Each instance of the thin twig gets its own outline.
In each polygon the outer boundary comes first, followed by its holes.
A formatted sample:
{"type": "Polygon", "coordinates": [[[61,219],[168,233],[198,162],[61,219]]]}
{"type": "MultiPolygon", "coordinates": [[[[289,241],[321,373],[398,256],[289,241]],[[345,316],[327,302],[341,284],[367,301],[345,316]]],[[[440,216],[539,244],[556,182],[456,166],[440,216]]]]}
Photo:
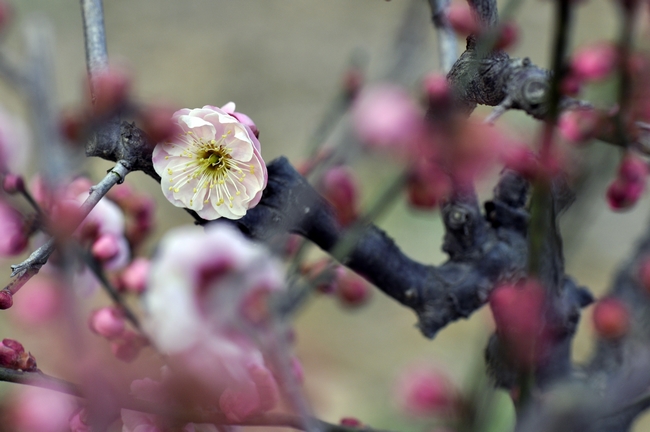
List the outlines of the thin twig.
{"type": "MultiPolygon", "coordinates": [[[[91,188],[90,194],[81,206],[79,219],[76,221],[74,228],[78,227],[97,204],[114,185],[122,182],[129,171],[124,162],[121,161],[116,164],[114,168],[108,171],[107,175],[96,185],[91,188]]],[[[11,277],[18,277],[18,279],[24,279],[23,284],[39,271],[42,266],[46,263],[55,248],[55,242],[53,238],[45,244],[32,253],[26,260],[19,264],[11,266],[12,270],[11,277]]],[[[12,287],[13,282],[7,288],[12,287]]],[[[16,288],[11,294],[18,290],[16,288]]]]}
{"type": "Polygon", "coordinates": [[[136,315],[124,301],[122,297],[118,291],[108,279],[100,265],[91,254],[86,251],[78,250],[78,254],[88,267],[94,274],[100,282],[105,292],[110,296],[112,300],[123,312],[126,318],[133,324],[136,329],[141,330],[141,327],[138,319],[136,315]]]}

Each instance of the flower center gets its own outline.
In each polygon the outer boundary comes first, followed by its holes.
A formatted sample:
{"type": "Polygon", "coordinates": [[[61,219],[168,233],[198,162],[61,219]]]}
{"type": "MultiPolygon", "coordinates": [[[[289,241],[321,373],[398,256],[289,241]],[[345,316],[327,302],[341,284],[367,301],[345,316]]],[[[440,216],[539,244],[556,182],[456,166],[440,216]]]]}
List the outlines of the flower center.
{"type": "Polygon", "coordinates": [[[169,182],[169,190],[178,193],[182,187],[193,181],[192,195],[189,203],[191,207],[195,201],[200,200],[206,204],[212,200],[218,206],[225,204],[232,208],[235,197],[240,196],[244,188],[240,185],[246,176],[244,169],[248,169],[250,173],[254,173],[253,166],[232,158],[231,153],[232,149],[227,147],[226,139],[231,132],[229,131],[218,139],[206,140],[194,137],[192,131],[185,133],[192,137],[189,147],[184,150],[180,156],[186,160],[168,168],[169,182]]]}

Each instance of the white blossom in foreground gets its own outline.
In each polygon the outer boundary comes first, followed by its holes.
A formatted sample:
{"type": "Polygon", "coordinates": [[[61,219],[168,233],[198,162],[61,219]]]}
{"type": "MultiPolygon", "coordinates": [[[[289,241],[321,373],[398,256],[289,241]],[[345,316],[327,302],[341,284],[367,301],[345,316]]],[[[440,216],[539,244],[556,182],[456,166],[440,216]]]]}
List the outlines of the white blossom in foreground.
{"type": "Polygon", "coordinates": [[[272,408],[277,402],[278,394],[276,381],[266,363],[262,352],[246,334],[238,330],[242,323],[257,325],[260,321],[255,320],[260,303],[268,294],[283,288],[284,280],[280,265],[265,248],[249,241],[233,228],[224,224],[211,224],[204,230],[198,227],[183,227],[169,232],[162,241],[153,260],[144,299],[146,312],[144,327],[152,343],[168,357],[170,362],[179,366],[174,368],[175,373],[183,373],[182,382],[192,387],[192,395],[204,403],[215,403],[234,422],[272,408]]]}
{"type": "MultiPolygon", "coordinates": [[[[238,219],[259,202],[268,177],[266,167],[261,157],[260,144],[249,125],[242,123],[232,114],[214,106],[206,106],[196,109],[183,109],[176,112],[172,118],[179,128],[179,134],[168,141],[160,143],[153,150],[153,164],[156,171],[161,177],[161,184],[164,195],[173,205],[191,209],[204,219],[211,220],[223,217],[230,219],[238,219]]],[[[234,104],[230,103],[227,108],[234,113],[234,104]]]]}

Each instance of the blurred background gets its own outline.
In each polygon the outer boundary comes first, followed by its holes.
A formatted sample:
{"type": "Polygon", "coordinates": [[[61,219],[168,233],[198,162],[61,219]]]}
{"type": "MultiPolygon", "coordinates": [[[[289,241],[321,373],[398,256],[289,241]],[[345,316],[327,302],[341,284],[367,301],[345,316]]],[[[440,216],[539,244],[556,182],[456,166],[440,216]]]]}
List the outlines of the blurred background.
{"type": "MultiPolygon", "coordinates": [[[[133,73],[136,97],[144,103],[163,101],[179,108],[222,104],[233,101],[258,124],[265,161],[284,155],[297,164],[308,154],[308,139],[339,90],[342,75],[355,52],[367,61],[367,83],[377,82],[401,69],[395,63],[395,42],[406,13],[411,13],[412,54],[407,68],[398,73],[400,82],[417,97],[422,76],[439,70],[436,35],[429,21],[430,13],[424,1],[410,0],[177,0],[106,0],[104,4],[110,62],[125,66],[133,73]]],[[[451,324],[433,340],[427,340],[415,329],[415,315],[377,291],[369,305],[357,310],[346,310],[328,297],[315,297],[296,319],[297,352],[304,365],[307,390],[318,416],[332,422],[351,415],[375,427],[408,431],[422,430],[422,423],[401,415],[394,401],[394,381],[399,372],[417,363],[429,364],[448,373],[459,386],[465,386],[483,367],[483,349],[492,327],[490,313],[484,308],[467,320],[451,324]]],[[[649,204],[646,196],[632,211],[616,214],[607,209],[604,194],[618,159],[618,152],[597,143],[576,155],[596,174],[565,219],[567,272],[598,294],[605,292],[618,265],[624,260],[647,223],[649,204]]],[[[85,58],[78,0],[14,0],[16,17],[6,36],[5,53],[20,63],[24,45],[22,27],[27,21],[38,18],[46,20],[53,30],[57,96],[61,109],[78,107],[84,94],[85,58]]],[[[440,248],[443,231],[438,213],[409,210],[403,196],[377,221],[408,255],[425,263],[440,264],[446,259],[440,248]]],[[[512,56],[527,56],[540,66],[548,66],[553,24],[553,2],[533,0],[521,3],[514,17],[521,30],[519,42],[511,52],[512,56]]],[[[611,1],[592,0],[577,8],[573,48],[595,40],[615,40],[619,18],[611,1]]],[[[24,328],[12,318],[12,311],[1,314],[2,336],[18,339],[36,356],[40,368],[55,376],[64,376],[71,365],[62,365],[44,340],[53,329],[24,328]]],[[[166,203],[158,184],[138,172],[130,175],[126,182],[158,199],[157,235],[148,243],[150,249],[169,227],[192,223],[187,213],[166,203]]],[[[354,167],[361,181],[364,203],[369,203],[398,170],[382,160],[360,160],[354,167]]],[[[539,125],[518,112],[509,112],[500,120],[533,144],[539,125]]],[[[588,359],[593,345],[589,309],[585,311],[574,354],[577,361],[588,359]]],[[[19,93],[0,82],[0,100],[7,109],[33,122],[19,93]]],[[[507,431],[512,424],[512,409],[506,394],[502,394],[499,414],[485,430],[507,431]]],[[[588,89],[586,95],[603,104],[613,100],[610,83],[588,89]]],[[[86,169],[97,181],[111,165],[103,161],[88,161],[86,169]]],[[[488,197],[494,183],[493,176],[480,186],[481,197],[488,197]]],[[[7,392],[11,384],[0,383],[0,392],[7,392]]],[[[646,430],[650,423],[645,421],[634,430],[646,430]]],[[[47,154],[37,157],[47,164],[47,154]]],[[[100,342],[96,349],[108,351],[100,342]]],[[[465,43],[459,39],[459,54],[465,43]]]]}

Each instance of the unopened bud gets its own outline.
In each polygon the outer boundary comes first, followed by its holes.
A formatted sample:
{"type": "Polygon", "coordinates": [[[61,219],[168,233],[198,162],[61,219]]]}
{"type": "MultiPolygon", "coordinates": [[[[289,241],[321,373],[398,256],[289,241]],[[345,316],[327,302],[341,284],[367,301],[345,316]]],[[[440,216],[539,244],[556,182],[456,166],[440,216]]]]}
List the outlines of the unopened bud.
{"type": "Polygon", "coordinates": [[[397,383],[396,395],[400,406],[409,414],[423,416],[427,415],[448,413],[455,408],[457,399],[457,392],[448,378],[439,371],[426,367],[411,367],[404,371],[397,383]]]}
{"type": "Polygon", "coordinates": [[[140,335],[130,331],[126,331],[121,337],[120,339],[116,340],[111,343],[111,350],[115,356],[118,359],[128,363],[133,361],[138,355],[142,348],[147,345],[147,340],[140,335]]]}
{"type": "Polygon", "coordinates": [[[92,77],[93,99],[93,113],[97,116],[107,116],[123,107],[127,102],[131,85],[131,80],[127,73],[122,70],[116,69],[107,69],[97,73],[92,77]]]}
{"type": "Polygon", "coordinates": [[[351,417],[345,417],[340,419],[340,425],[343,426],[353,428],[361,428],[363,427],[363,423],[359,420],[357,418],[351,417]]]}
{"type": "Polygon", "coordinates": [[[599,336],[605,339],[618,339],[625,335],[629,329],[629,313],[624,303],[615,298],[606,298],[598,302],[594,308],[593,317],[593,321],[595,329],[599,336]]]}
{"type": "Polygon", "coordinates": [[[615,46],[607,43],[598,43],[581,49],[576,52],[571,62],[571,70],[574,75],[581,79],[588,81],[596,81],[603,80],[613,72],[616,67],[618,54],[615,46]]]}
{"type": "Polygon", "coordinates": [[[348,226],[357,219],[358,186],[352,172],[343,166],[338,166],[330,169],[324,174],[321,180],[321,190],[323,195],[335,209],[338,221],[343,226],[348,226]]]}
{"type": "Polygon", "coordinates": [[[172,116],[175,110],[165,106],[154,105],[143,109],[139,114],[140,125],[149,138],[149,143],[153,145],[167,140],[180,133],[177,123],[172,120],[172,116]]]}
{"type": "Polygon", "coordinates": [[[346,271],[342,274],[338,273],[336,281],[336,290],[335,292],[339,300],[344,306],[353,307],[357,307],[366,304],[369,300],[372,293],[372,289],[369,283],[364,279],[350,271],[346,271]]]}
{"type": "Polygon", "coordinates": [[[116,257],[119,252],[119,246],[117,238],[111,234],[102,234],[93,244],[91,250],[92,254],[95,258],[101,262],[108,261],[116,257]]]}
{"type": "Polygon", "coordinates": [[[9,291],[5,290],[1,290],[3,291],[0,291],[0,310],[2,310],[9,309],[13,304],[13,300],[12,295],[9,291]]]}
{"type": "Polygon", "coordinates": [[[29,353],[25,352],[23,345],[17,341],[10,339],[4,339],[0,347],[0,366],[16,370],[31,371],[36,370],[36,362],[33,356],[29,353]]]}
{"type": "Polygon", "coordinates": [[[469,6],[465,4],[453,4],[449,6],[447,13],[447,19],[454,30],[461,35],[478,34],[481,30],[481,26],[472,12],[469,6]]]}
{"type": "Polygon", "coordinates": [[[119,337],[124,333],[126,326],[124,315],[122,311],[113,307],[104,307],[93,312],[90,317],[89,322],[89,326],[92,331],[108,339],[114,339],[119,337]]]}
{"type": "Polygon", "coordinates": [[[495,49],[499,50],[503,50],[507,49],[511,47],[516,43],[519,38],[519,29],[517,25],[513,21],[509,21],[501,24],[499,35],[497,41],[495,45],[495,49]]]}
{"type": "Polygon", "coordinates": [[[120,279],[122,287],[134,293],[141,294],[146,289],[146,285],[151,265],[150,260],[140,257],[134,260],[121,274],[120,279]]]}
{"type": "Polygon", "coordinates": [[[9,173],[4,176],[2,185],[5,192],[12,194],[23,192],[25,189],[24,179],[19,175],[9,173]]]}

